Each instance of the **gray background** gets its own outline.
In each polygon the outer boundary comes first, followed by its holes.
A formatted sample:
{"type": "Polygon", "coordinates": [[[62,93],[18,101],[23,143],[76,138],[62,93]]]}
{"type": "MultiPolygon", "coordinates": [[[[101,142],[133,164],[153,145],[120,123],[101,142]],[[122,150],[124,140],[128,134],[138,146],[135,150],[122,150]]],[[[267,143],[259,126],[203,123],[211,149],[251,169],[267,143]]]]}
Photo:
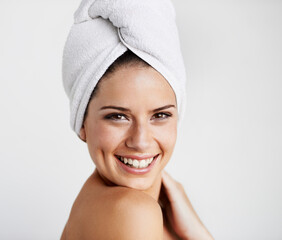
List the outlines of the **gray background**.
{"type": "MultiPolygon", "coordinates": [[[[187,70],[188,86],[186,119],[179,136],[174,156],[167,168],[170,173],[185,186],[188,195],[202,220],[216,239],[265,240],[282,239],[282,190],[281,186],[282,154],[282,26],[282,1],[266,0],[262,1],[248,0],[233,1],[174,0],[176,10],[182,48],[187,70]]],[[[0,239],[10,240],[43,240],[58,239],[66,221],[72,204],[84,181],[94,169],[85,144],[79,140],[70,129],[68,103],[61,81],[61,59],[63,46],[72,22],[72,15],[79,4],[79,0],[29,0],[23,1],[1,0],[0,5],[0,99],[1,119],[0,158],[1,162],[0,175],[1,202],[0,207],[0,239]]]]}

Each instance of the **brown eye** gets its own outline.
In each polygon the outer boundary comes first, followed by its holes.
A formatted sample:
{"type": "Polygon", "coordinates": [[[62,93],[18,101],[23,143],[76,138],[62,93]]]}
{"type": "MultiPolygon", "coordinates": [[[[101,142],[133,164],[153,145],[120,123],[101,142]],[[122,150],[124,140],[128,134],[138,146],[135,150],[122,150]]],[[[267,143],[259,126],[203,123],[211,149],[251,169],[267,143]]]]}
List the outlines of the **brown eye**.
{"type": "Polygon", "coordinates": [[[106,119],[110,120],[119,121],[127,120],[126,116],[123,114],[115,113],[111,113],[113,114],[106,115],[105,118],[106,119]]]}
{"type": "Polygon", "coordinates": [[[160,120],[168,118],[172,116],[172,114],[171,113],[167,113],[162,112],[154,114],[152,118],[155,119],[160,119],[160,120]]]}

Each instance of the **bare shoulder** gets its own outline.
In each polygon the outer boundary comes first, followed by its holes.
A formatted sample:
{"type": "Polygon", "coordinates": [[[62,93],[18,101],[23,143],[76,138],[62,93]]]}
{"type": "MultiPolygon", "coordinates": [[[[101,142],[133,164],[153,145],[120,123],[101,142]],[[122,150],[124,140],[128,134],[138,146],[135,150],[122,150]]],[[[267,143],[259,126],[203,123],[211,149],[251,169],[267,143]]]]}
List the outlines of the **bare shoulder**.
{"type": "Polygon", "coordinates": [[[85,224],[88,234],[88,236],[84,239],[94,239],[92,236],[96,235],[95,239],[116,239],[130,240],[133,239],[138,240],[151,239],[153,240],[162,239],[163,226],[162,213],[160,208],[157,202],[149,196],[139,191],[121,187],[115,187],[105,193],[98,205],[100,206],[99,211],[96,212],[97,216],[93,216],[93,222],[89,221],[85,224]]]}
{"type": "Polygon", "coordinates": [[[163,222],[161,209],[158,203],[148,195],[140,191],[122,187],[110,187],[98,195],[95,196],[95,200],[91,201],[85,201],[76,209],[74,218],[70,223],[73,230],[70,239],[74,236],[73,239],[90,240],[95,239],[104,240],[114,239],[133,240],[131,239],[139,240],[150,239],[155,240],[163,238],[163,222]]]}

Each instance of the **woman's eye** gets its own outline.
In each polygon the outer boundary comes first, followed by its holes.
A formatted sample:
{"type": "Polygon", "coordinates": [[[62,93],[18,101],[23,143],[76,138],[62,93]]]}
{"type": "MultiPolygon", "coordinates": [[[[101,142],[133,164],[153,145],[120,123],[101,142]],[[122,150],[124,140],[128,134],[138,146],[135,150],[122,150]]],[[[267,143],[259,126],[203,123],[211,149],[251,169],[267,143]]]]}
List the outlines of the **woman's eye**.
{"type": "Polygon", "coordinates": [[[173,115],[171,113],[167,113],[159,112],[161,113],[157,113],[153,115],[153,119],[165,119],[170,117],[173,115]]]}
{"type": "Polygon", "coordinates": [[[105,119],[116,120],[116,121],[121,120],[127,120],[126,116],[124,114],[112,113],[114,114],[110,114],[106,116],[105,115],[105,119]]]}

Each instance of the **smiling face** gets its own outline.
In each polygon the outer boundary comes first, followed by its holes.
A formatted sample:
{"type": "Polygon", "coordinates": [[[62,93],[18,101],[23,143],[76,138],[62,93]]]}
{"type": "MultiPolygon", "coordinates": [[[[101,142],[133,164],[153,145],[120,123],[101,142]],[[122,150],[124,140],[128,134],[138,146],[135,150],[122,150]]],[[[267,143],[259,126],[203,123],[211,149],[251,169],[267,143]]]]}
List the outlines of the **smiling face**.
{"type": "Polygon", "coordinates": [[[98,91],[89,104],[88,111],[84,124],[80,132],[80,137],[87,142],[88,148],[97,170],[106,183],[143,190],[149,189],[161,176],[161,172],[169,160],[173,151],[175,144],[177,132],[177,118],[178,118],[175,95],[173,90],[163,76],[151,67],[125,66],[119,68],[101,81],[98,91]]]}

